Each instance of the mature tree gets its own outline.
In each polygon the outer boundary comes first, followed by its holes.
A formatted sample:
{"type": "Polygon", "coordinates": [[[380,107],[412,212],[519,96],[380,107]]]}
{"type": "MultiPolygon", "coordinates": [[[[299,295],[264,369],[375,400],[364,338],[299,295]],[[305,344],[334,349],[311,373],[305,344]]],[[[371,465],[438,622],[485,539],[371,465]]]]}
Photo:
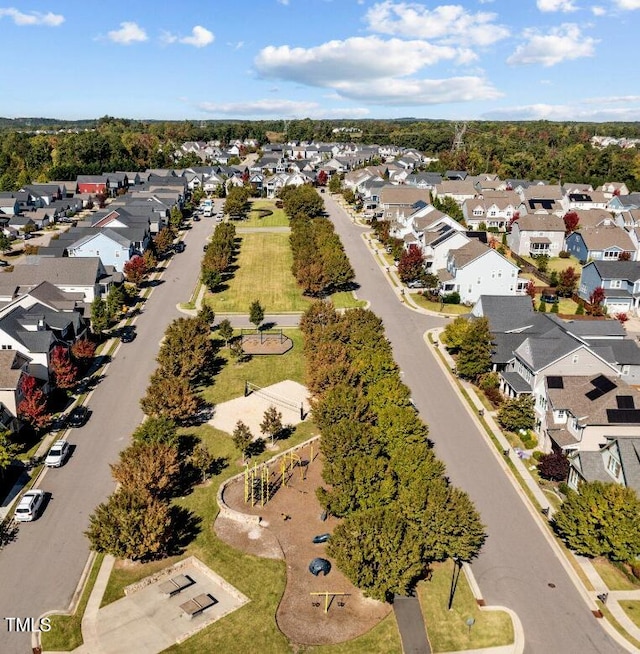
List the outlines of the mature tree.
{"type": "Polygon", "coordinates": [[[20,450],[20,448],[17,444],[10,440],[8,430],[0,431],[0,480],[2,479],[7,468],[12,464],[20,450]]]}
{"type": "Polygon", "coordinates": [[[329,181],[329,191],[332,193],[340,193],[342,184],[340,177],[337,173],[334,173],[329,181]]]}
{"type": "Polygon", "coordinates": [[[305,295],[317,296],[321,294],[323,290],[327,287],[328,281],[322,261],[302,261],[297,267],[295,277],[302,288],[305,295]]]}
{"type": "Polygon", "coordinates": [[[68,389],[73,387],[76,383],[78,379],[78,369],[71,360],[68,349],[62,345],[58,345],[53,348],[50,359],[50,369],[53,375],[56,386],[62,389],[68,389]]]}
{"type": "Polygon", "coordinates": [[[167,502],[125,490],[119,490],[110,496],[107,502],[100,504],[91,516],[89,529],[85,532],[91,544],[91,548],[98,552],[105,552],[121,559],[142,560],[154,558],[165,554],[173,531],[170,508],[167,502]]]}
{"type": "Polygon", "coordinates": [[[160,367],[166,375],[184,378],[191,381],[197,378],[205,369],[213,354],[213,342],[210,336],[210,328],[197,318],[180,317],[173,321],[167,328],[157,358],[160,367]]]}
{"type": "Polygon", "coordinates": [[[175,230],[179,229],[182,223],[183,217],[182,211],[179,207],[175,206],[170,210],[169,223],[170,227],[175,230]]]}
{"type": "Polygon", "coordinates": [[[34,377],[30,375],[24,375],[20,383],[20,390],[23,398],[17,407],[18,418],[31,425],[34,429],[39,430],[48,426],[51,420],[51,415],[47,410],[47,398],[34,377]]]}
{"type": "Polygon", "coordinates": [[[322,258],[323,272],[332,288],[338,289],[346,287],[355,278],[355,273],[340,243],[339,247],[332,247],[325,249],[322,253],[322,258]]]}
{"type": "Polygon", "coordinates": [[[82,338],[74,343],[71,348],[72,355],[82,368],[86,368],[95,355],[96,345],[93,341],[88,338],[82,338]]]}
{"type": "Polygon", "coordinates": [[[148,274],[154,271],[158,263],[157,258],[153,250],[150,248],[145,250],[142,257],[144,262],[145,270],[148,274]]]}
{"type": "Polygon", "coordinates": [[[600,316],[604,314],[604,308],[603,303],[606,297],[605,292],[603,287],[600,286],[595,288],[592,292],[589,297],[589,307],[588,314],[596,316],[600,316]]]}
{"type": "Polygon", "coordinates": [[[250,207],[249,199],[250,195],[250,191],[245,187],[232,187],[229,191],[225,200],[224,207],[224,213],[234,218],[241,219],[245,219],[249,211],[250,207]]]}
{"type": "Polygon", "coordinates": [[[264,413],[262,422],[260,424],[260,429],[262,434],[271,438],[272,445],[274,440],[282,431],[283,429],[282,417],[282,413],[275,408],[272,404],[264,413]]]}
{"type": "Polygon", "coordinates": [[[218,332],[221,338],[225,341],[225,345],[228,346],[230,339],[233,337],[234,331],[230,321],[226,318],[220,322],[218,326],[218,332]]]}
{"type": "Polygon", "coordinates": [[[565,214],[563,218],[565,226],[565,234],[568,235],[575,231],[577,229],[579,221],[579,215],[574,211],[570,211],[565,214]]]}
{"type": "Polygon", "coordinates": [[[212,292],[222,283],[222,276],[220,272],[213,270],[203,270],[201,274],[202,281],[205,286],[212,292]]]}
{"type": "Polygon", "coordinates": [[[548,270],[549,260],[549,255],[543,254],[539,254],[534,257],[536,264],[536,266],[539,272],[544,273],[548,270]]]}
{"type": "Polygon", "coordinates": [[[316,178],[317,185],[322,187],[326,186],[328,180],[328,176],[325,170],[320,170],[316,178]]]}
{"type": "Polygon", "coordinates": [[[3,254],[9,252],[12,248],[12,243],[10,238],[4,233],[0,233],[0,250],[3,254]]]}
{"type": "Polygon", "coordinates": [[[535,423],[534,400],[532,396],[523,394],[515,398],[507,399],[502,405],[498,412],[497,417],[499,424],[504,428],[510,431],[516,432],[520,430],[525,430],[532,429],[535,423]]]}
{"type": "Polygon", "coordinates": [[[119,483],[122,489],[137,494],[142,497],[157,498],[165,498],[170,497],[175,487],[180,471],[180,466],[178,448],[169,444],[160,442],[143,442],[138,440],[121,452],[117,463],[111,465],[111,472],[115,481],[119,483]]]}
{"type": "Polygon", "coordinates": [[[126,306],[126,302],[127,298],[124,286],[123,284],[113,284],[109,290],[106,300],[107,313],[109,321],[118,320],[126,306]]]}
{"type": "Polygon", "coordinates": [[[327,546],[327,553],[334,559],[343,573],[368,596],[381,601],[391,601],[393,594],[408,595],[416,582],[426,571],[427,562],[421,558],[421,537],[417,530],[413,529],[394,505],[354,512],[344,519],[335,529],[327,546]]]}
{"type": "Polygon", "coordinates": [[[137,287],[139,287],[143,280],[147,272],[146,264],[142,256],[134,255],[131,259],[124,264],[123,272],[127,281],[133,284],[137,287]]]}
{"type": "Polygon", "coordinates": [[[570,465],[566,455],[564,453],[555,451],[541,457],[538,466],[538,472],[541,477],[545,479],[559,482],[567,479],[570,465]]]}
{"type": "Polygon", "coordinates": [[[205,303],[201,307],[196,317],[202,324],[205,330],[210,331],[215,320],[215,313],[211,306],[205,303]]]}
{"type": "Polygon", "coordinates": [[[109,327],[110,322],[109,317],[108,308],[105,302],[98,295],[93,301],[91,305],[91,328],[94,334],[100,334],[109,327]]]}
{"type": "Polygon", "coordinates": [[[456,362],[456,367],[458,374],[465,378],[475,380],[491,369],[491,343],[492,339],[487,318],[478,318],[469,322],[465,337],[460,345],[456,362]]]}
{"type": "Polygon", "coordinates": [[[200,403],[198,398],[192,390],[188,380],[182,377],[174,377],[159,369],[152,374],[147,392],[140,402],[142,410],[149,416],[154,417],[163,416],[179,422],[184,422],[189,420],[197,413],[200,403]]]}
{"type": "Polygon", "coordinates": [[[420,248],[412,243],[407,250],[403,250],[398,266],[398,272],[401,282],[406,283],[418,279],[424,272],[424,257],[420,248]]]}
{"type": "Polygon", "coordinates": [[[580,276],[576,271],[574,267],[568,267],[559,273],[558,278],[558,284],[556,288],[557,294],[562,297],[570,297],[575,291],[580,278],[580,276]]]}
{"type": "Polygon", "coordinates": [[[284,187],[279,195],[283,201],[283,207],[286,214],[290,217],[302,215],[312,218],[322,215],[324,211],[324,202],[315,189],[311,186],[305,184],[297,187],[284,187]]]}
{"type": "Polygon", "coordinates": [[[240,451],[242,458],[242,463],[244,464],[246,456],[253,440],[253,437],[249,428],[245,423],[240,420],[236,423],[236,426],[232,434],[233,442],[236,448],[240,451]]]}
{"type": "Polygon", "coordinates": [[[609,483],[595,481],[581,484],[578,493],[570,489],[566,499],[554,516],[553,523],[558,534],[568,547],[579,554],[591,557],[604,556],[613,561],[627,562],[634,561],[640,554],[640,501],[634,490],[613,482],[609,483]]]}
{"type": "Polygon", "coordinates": [[[175,421],[164,416],[157,416],[153,417],[147,417],[136,429],[133,433],[132,438],[134,442],[151,443],[160,443],[176,447],[180,439],[175,421]]]}
{"type": "Polygon", "coordinates": [[[255,325],[256,329],[259,329],[260,324],[264,321],[264,309],[257,298],[251,304],[249,310],[249,319],[251,323],[255,325]]]}

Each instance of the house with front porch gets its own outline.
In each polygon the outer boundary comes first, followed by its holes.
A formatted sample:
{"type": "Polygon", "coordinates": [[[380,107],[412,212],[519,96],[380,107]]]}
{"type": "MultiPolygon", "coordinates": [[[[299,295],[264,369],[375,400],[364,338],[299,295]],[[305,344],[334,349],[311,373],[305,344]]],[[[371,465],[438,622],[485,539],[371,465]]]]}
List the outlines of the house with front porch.
{"type": "Polygon", "coordinates": [[[619,259],[623,252],[631,260],[635,260],[637,256],[636,248],[629,234],[623,229],[615,225],[611,225],[590,229],[582,229],[572,232],[566,239],[566,250],[580,261],[585,262],[592,260],[614,261],[619,259]]]}
{"type": "Polygon", "coordinates": [[[476,197],[464,201],[462,205],[462,213],[468,228],[472,230],[479,230],[483,224],[486,230],[504,232],[516,213],[516,208],[520,202],[519,198],[514,191],[493,191],[487,190],[476,197]]]}
{"type": "Polygon", "coordinates": [[[563,219],[553,214],[530,214],[521,216],[512,224],[510,233],[507,237],[507,244],[511,250],[520,256],[536,256],[540,255],[557,256],[564,249],[565,226],[563,219]]]}

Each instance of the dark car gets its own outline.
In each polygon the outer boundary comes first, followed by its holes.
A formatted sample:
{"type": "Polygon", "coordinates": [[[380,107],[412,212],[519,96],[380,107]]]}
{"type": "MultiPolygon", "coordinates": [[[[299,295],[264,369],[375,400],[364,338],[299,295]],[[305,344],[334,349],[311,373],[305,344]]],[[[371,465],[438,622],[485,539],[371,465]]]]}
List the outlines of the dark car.
{"type": "Polygon", "coordinates": [[[323,534],[317,535],[313,537],[312,542],[315,544],[319,544],[327,542],[330,538],[330,534],[329,533],[325,533],[323,534]]]}
{"type": "Polygon", "coordinates": [[[174,251],[178,253],[184,252],[186,247],[185,243],[183,242],[179,242],[174,245],[174,251]]]}
{"type": "Polygon", "coordinates": [[[193,214],[192,220],[195,222],[199,222],[201,220],[199,216],[200,215],[195,214],[194,216],[193,214]]]}
{"type": "Polygon", "coordinates": [[[208,244],[205,243],[203,246],[203,251],[206,252],[208,247],[208,244]]]}
{"type": "Polygon", "coordinates": [[[89,415],[88,409],[84,406],[80,405],[75,407],[69,414],[68,421],[68,427],[78,428],[83,426],[87,422],[89,415]]]}
{"type": "Polygon", "coordinates": [[[120,339],[122,343],[129,343],[134,340],[136,336],[136,330],[132,327],[125,327],[121,332],[120,339]]]}

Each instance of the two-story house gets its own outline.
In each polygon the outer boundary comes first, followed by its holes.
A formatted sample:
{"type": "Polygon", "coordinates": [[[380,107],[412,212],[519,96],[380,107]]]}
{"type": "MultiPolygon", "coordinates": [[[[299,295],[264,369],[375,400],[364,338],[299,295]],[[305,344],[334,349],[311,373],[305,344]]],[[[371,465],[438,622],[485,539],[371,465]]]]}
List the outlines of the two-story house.
{"type": "Polygon", "coordinates": [[[519,217],[511,226],[511,231],[507,238],[507,242],[511,250],[521,256],[536,256],[540,255],[557,256],[564,247],[565,225],[561,217],[553,214],[530,214],[519,217]]]}
{"type": "Polygon", "coordinates": [[[629,234],[623,229],[615,225],[589,229],[585,228],[572,232],[566,239],[566,249],[581,262],[592,260],[614,261],[619,259],[623,252],[631,260],[635,260],[637,255],[636,248],[629,234]]]}
{"type": "Polygon", "coordinates": [[[609,315],[614,315],[618,313],[637,313],[640,303],[640,261],[592,261],[583,266],[579,286],[578,295],[587,302],[595,289],[601,287],[604,291],[605,297],[602,304],[606,308],[609,315]]]}

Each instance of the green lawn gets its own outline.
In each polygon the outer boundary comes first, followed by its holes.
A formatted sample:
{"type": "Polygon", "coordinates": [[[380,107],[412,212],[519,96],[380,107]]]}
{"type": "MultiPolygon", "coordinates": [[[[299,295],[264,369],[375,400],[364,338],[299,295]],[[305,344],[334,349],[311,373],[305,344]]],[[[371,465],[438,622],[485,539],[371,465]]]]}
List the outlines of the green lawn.
{"type": "Polygon", "coordinates": [[[453,562],[449,561],[434,565],[432,578],[428,581],[419,582],[418,591],[428,635],[434,652],[446,652],[508,645],[514,642],[514,632],[510,617],[502,611],[481,611],[474,598],[463,572],[459,576],[451,611],[447,609],[452,580],[453,562]],[[468,617],[476,620],[470,630],[466,625],[468,617]]]}
{"type": "Polygon", "coordinates": [[[289,221],[283,209],[276,208],[275,201],[271,200],[262,199],[260,200],[253,200],[251,204],[252,210],[249,214],[247,220],[236,223],[237,227],[274,227],[289,226],[289,221]],[[261,218],[260,214],[253,209],[266,209],[272,211],[272,214],[261,218]]]}
{"type": "Polygon", "coordinates": [[[293,340],[293,348],[283,355],[275,356],[255,356],[245,363],[239,364],[230,359],[229,349],[223,347],[218,354],[227,362],[219,373],[215,377],[211,386],[201,390],[202,395],[206,401],[215,404],[229,400],[243,395],[245,379],[262,387],[288,379],[304,384],[304,357],[302,347],[302,335],[298,329],[290,329],[282,331],[293,340]]]}
{"type": "MultiPolygon", "coordinates": [[[[569,258],[551,257],[548,262],[547,275],[554,271],[559,273],[569,267],[573,267],[578,273],[581,269],[581,265],[575,257],[571,256],[569,258]]],[[[531,257],[526,256],[522,258],[537,267],[537,262],[531,257]]]]}
{"type": "Polygon", "coordinates": [[[436,312],[440,312],[444,314],[454,314],[458,315],[463,314],[467,314],[471,311],[471,307],[469,307],[462,305],[442,304],[438,302],[429,301],[425,296],[416,292],[410,293],[411,298],[418,306],[436,312]]]}
{"type": "Polygon", "coordinates": [[[640,627],[640,601],[636,600],[621,600],[619,603],[621,607],[627,615],[634,623],[636,626],[640,627]]]}
{"type": "Polygon", "coordinates": [[[606,559],[598,557],[592,560],[592,564],[609,590],[615,591],[632,590],[639,590],[640,584],[635,584],[620,570],[614,565],[606,559]]]}
{"type": "Polygon", "coordinates": [[[351,291],[345,291],[343,292],[337,292],[331,295],[330,298],[333,304],[336,309],[362,308],[366,306],[366,301],[356,299],[351,291]]]}
{"type": "Polygon", "coordinates": [[[402,654],[402,646],[394,614],[390,613],[382,622],[369,632],[353,640],[335,645],[302,647],[299,651],[308,654],[402,654]]]}
{"type": "Polygon", "coordinates": [[[228,288],[215,294],[207,293],[208,302],[216,313],[248,313],[250,305],[254,300],[258,299],[267,313],[275,313],[303,311],[310,305],[310,300],[304,298],[291,272],[292,260],[288,233],[250,233],[242,235],[239,255],[237,263],[238,267],[232,278],[227,281],[228,288]]]}

